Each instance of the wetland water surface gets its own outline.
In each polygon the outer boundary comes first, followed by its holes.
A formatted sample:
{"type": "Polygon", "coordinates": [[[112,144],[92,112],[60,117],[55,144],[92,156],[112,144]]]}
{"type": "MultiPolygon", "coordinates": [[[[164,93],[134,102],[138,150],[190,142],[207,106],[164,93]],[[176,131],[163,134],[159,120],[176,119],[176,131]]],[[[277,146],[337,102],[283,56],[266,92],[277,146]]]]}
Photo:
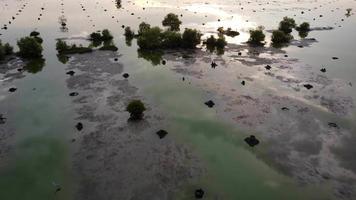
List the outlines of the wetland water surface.
{"type": "Polygon", "coordinates": [[[195,199],[194,192],[200,188],[204,190],[204,199],[352,199],[356,199],[356,135],[355,114],[356,34],[356,2],[352,0],[339,0],[217,1],[148,1],[138,0],[117,2],[110,0],[0,0],[0,28],[0,40],[15,46],[17,40],[35,30],[42,34],[44,63],[25,67],[26,63],[18,57],[0,64],[1,81],[0,100],[0,113],[4,119],[0,120],[0,200],[37,199],[195,199]],[[228,44],[223,53],[209,52],[203,47],[192,50],[171,50],[149,54],[139,51],[135,38],[130,45],[125,39],[122,24],[138,31],[138,24],[143,21],[160,26],[163,18],[169,11],[178,14],[182,23],[181,28],[197,28],[206,36],[217,33],[217,28],[223,26],[240,32],[239,37],[226,37],[228,44]],[[298,24],[305,21],[309,22],[313,31],[303,40],[294,32],[294,39],[288,47],[274,48],[268,43],[263,47],[251,47],[246,44],[250,29],[262,25],[266,33],[266,41],[270,41],[271,31],[284,16],[293,17],[298,24]],[[107,28],[112,32],[118,52],[104,51],[57,57],[56,39],[62,38],[71,43],[87,45],[86,37],[92,32],[107,28]],[[131,123],[125,106],[133,99],[141,99],[147,107],[143,121],[131,123]],[[254,147],[249,147],[243,139],[254,134],[261,143],[254,147]],[[155,133],[162,129],[169,133],[162,139],[155,133]],[[216,104],[211,108],[203,104],[210,100],[216,104]],[[216,69],[209,66],[213,60],[217,63],[216,69]],[[352,8],[351,14],[346,16],[346,8],[352,8]],[[307,90],[304,84],[311,84],[314,88],[307,90]],[[76,123],[81,123],[83,128],[80,132],[76,123]],[[76,73],[72,76],[65,73],[71,70],[76,73]],[[18,89],[14,92],[8,92],[13,87],[18,89]],[[128,72],[128,79],[122,76],[128,72]],[[272,66],[268,71],[266,65],[272,66]]]}

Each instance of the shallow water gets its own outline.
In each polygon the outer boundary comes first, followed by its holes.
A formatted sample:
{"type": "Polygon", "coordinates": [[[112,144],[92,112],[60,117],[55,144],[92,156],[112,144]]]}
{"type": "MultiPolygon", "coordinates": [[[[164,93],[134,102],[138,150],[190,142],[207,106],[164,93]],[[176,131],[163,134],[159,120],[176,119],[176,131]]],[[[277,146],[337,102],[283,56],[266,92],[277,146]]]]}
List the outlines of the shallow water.
{"type": "MultiPolygon", "coordinates": [[[[8,30],[0,30],[0,39],[15,46],[16,40],[35,30],[39,31],[44,40],[45,67],[37,73],[25,73],[21,76],[12,76],[7,80],[2,79],[0,95],[0,111],[7,119],[6,124],[1,126],[0,199],[77,199],[77,189],[82,183],[73,165],[82,154],[72,156],[80,147],[69,142],[73,138],[81,139],[82,135],[76,131],[74,126],[77,121],[76,105],[68,95],[72,90],[67,83],[66,66],[57,60],[55,44],[57,38],[74,38],[73,42],[88,44],[80,38],[96,30],[107,28],[113,33],[118,49],[119,61],[130,75],[129,83],[139,89],[138,93],[154,110],[158,110],[165,119],[165,127],[175,142],[189,146],[192,153],[197,156],[202,164],[202,175],[175,188],[175,199],[190,199],[195,188],[204,188],[208,199],[355,199],[356,170],[355,149],[356,128],[354,123],[356,111],[353,106],[356,92],[348,83],[356,83],[356,57],[355,15],[345,17],[346,7],[356,9],[356,2],[350,0],[328,1],[224,1],[122,1],[122,8],[118,9],[113,1],[78,0],[26,1],[0,0],[0,24],[8,24],[8,30]],[[156,65],[138,56],[137,47],[134,40],[131,47],[126,46],[121,25],[131,26],[135,31],[142,20],[154,25],[160,25],[162,19],[169,11],[182,15],[183,27],[195,27],[208,36],[220,26],[230,27],[239,31],[241,35],[234,38],[227,38],[229,42],[240,46],[231,45],[222,56],[199,51],[194,54],[177,52],[168,53],[163,56],[168,65],[156,65]],[[268,30],[274,29],[284,16],[294,17],[297,22],[309,21],[312,27],[333,26],[334,30],[312,31],[308,37],[316,38],[317,42],[303,48],[293,45],[283,48],[284,52],[263,50],[256,56],[244,43],[248,38],[248,29],[262,25],[268,30]],[[242,140],[252,133],[261,139],[261,144],[255,148],[249,148],[242,140]],[[305,82],[311,82],[318,87],[315,91],[307,91],[298,87],[305,82]],[[63,15],[67,20],[68,31],[61,30],[58,18],[63,15]],[[212,110],[205,106],[204,102],[212,98],[217,104],[212,110]],[[326,125],[331,121],[341,126],[340,130],[334,130],[326,125]],[[217,60],[219,65],[216,70],[210,69],[211,58],[217,60]],[[271,63],[273,75],[266,73],[263,66],[271,63]],[[19,89],[14,94],[7,91],[12,85],[19,89]],[[54,194],[56,183],[63,187],[60,192],[54,194]],[[286,105],[292,109],[286,113],[279,110],[286,105]],[[240,85],[241,80],[247,80],[247,88],[240,85]],[[319,70],[324,66],[328,72],[322,75],[319,70]],[[333,102],[326,105],[321,96],[333,102]],[[235,57],[239,51],[243,52],[243,57],[235,57]],[[182,54],[192,55],[185,60],[182,54]],[[336,55],[339,60],[331,60],[336,55]],[[286,70],[280,66],[288,66],[286,70]]],[[[94,172],[104,180],[108,175],[101,172],[94,172]]],[[[161,128],[156,123],[152,128],[161,128]]],[[[136,199],[146,199],[144,195],[136,199]]]]}

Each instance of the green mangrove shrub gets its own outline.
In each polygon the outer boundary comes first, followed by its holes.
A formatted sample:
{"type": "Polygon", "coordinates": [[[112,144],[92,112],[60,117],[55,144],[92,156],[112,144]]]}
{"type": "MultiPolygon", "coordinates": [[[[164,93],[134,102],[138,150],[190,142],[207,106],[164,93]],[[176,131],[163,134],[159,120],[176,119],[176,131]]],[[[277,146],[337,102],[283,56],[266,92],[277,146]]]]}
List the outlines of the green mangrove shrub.
{"type": "Polygon", "coordinates": [[[265,35],[263,32],[263,28],[261,27],[256,28],[258,29],[251,30],[249,31],[250,35],[250,37],[248,41],[249,44],[258,45],[264,45],[265,35]]]}
{"type": "Polygon", "coordinates": [[[130,113],[130,119],[133,120],[139,120],[143,118],[143,113],[146,109],[144,103],[142,101],[138,100],[133,100],[127,105],[126,110],[126,111],[130,113]]]}
{"type": "Polygon", "coordinates": [[[98,42],[103,41],[109,41],[113,39],[113,37],[109,30],[107,29],[105,29],[100,32],[94,32],[89,35],[89,40],[98,42]]]}
{"type": "Polygon", "coordinates": [[[11,44],[8,43],[2,44],[1,39],[0,42],[0,60],[4,60],[6,56],[13,54],[13,47],[9,45],[11,44]]]}
{"type": "Polygon", "coordinates": [[[293,36],[289,34],[287,34],[284,32],[280,30],[275,30],[272,32],[272,36],[271,40],[274,45],[282,44],[287,43],[289,43],[293,38],[293,36]]]}
{"type": "Polygon", "coordinates": [[[294,27],[295,29],[296,25],[295,20],[293,19],[294,18],[284,17],[282,21],[279,23],[279,27],[278,30],[282,31],[286,34],[290,34],[292,31],[294,27]]]}
{"type": "Polygon", "coordinates": [[[32,59],[37,58],[41,58],[43,49],[41,43],[34,37],[29,36],[27,37],[21,38],[21,39],[17,41],[17,46],[18,44],[19,50],[18,55],[23,58],[32,59]]]}
{"type": "Polygon", "coordinates": [[[170,14],[167,14],[162,22],[162,25],[166,27],[169,27],[169,30],[172,31],[178,31],[180,30],[180,26],[182,23],[179,19],[178,15],[177,15],[173,13],[168,13],[170,14]]]}
{"type": "Polygon", "coordinates": [[[92,49],[89,47],[84,47],[80,45],[81,46],[74,45],[76,44],[68,45],[65,41],[58,39],[56,45],[56,49],[58,52],[58,53],[63,55],[70,54],[76,54],[76,53],[80,54],[92,52],[92,49]]]}
{"type": "Polygon", "coordinates": [[[202,34],[197,30],[196,29],[192,29],[186,28],[184,32],[183,31],[182,39],[182,43],[184,48],[192,48],[190,49],[196,48],[197,45],[201,43],[201,38],[202,34]]]}

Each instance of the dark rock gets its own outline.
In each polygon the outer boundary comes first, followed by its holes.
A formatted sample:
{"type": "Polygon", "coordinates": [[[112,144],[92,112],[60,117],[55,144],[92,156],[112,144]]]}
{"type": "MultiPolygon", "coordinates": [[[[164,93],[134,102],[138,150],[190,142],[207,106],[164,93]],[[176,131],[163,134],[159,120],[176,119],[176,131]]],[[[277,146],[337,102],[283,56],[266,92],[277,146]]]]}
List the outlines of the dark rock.
{"type": "Polygon", "coordinates": [[[160,130],[155,133],[159,136],[160,140],[161,139],[165,137],[168,133],[168,132],[164,130],[160,130]]]}
{"type": "Polygon", "coordinates": [[[288,111],[290,109],[286,107],[284,107],[280,108],[284,111],[288,111]]]}
{"type": "Polygon", "coordinates": [[[288,57],[288,55],[284,55],[284,57],[288,57]]]}
{"type": "Polygon", "coordinates": [[[83,129],[83,124],[80,122],[78,122],[75,127],[76,127],[77,130],[80,131],[83,129]]]}
{"type": "Polygon", "coordinates": [[[243,54],[240,52],[238,52],[238,55],[241,56],[243,54]]]}
{"type": "Polygon", "coordinates": [[[206,105],[210,108],[212,108],[215,104],[212,100],[208,100],[210,101],[205,102],[205,106],[206,105]]]}
{"type": "Polygon", "coordinates": [[[326,72],[326,69],[324,68],[323,67],[320,71],[324,73],[326,72]]]}
{"type": "Polygon", "coordinates": [[[259,140],[255,138],[257,137],[253,136],[255,135],[251,135],[251,136],[244,139],[245,142],[251,147],[253,147],[259,144],[259,140]]]}
{"type": "Polygon", "coordinates": [[[124,73],[123,76],[126,80],[129,76],[129,74],[128,73],[124,73]]]}
{"type": "Polygon", "coordinates": [[[244,81],[242,81],[241,84],[244,85],[247,83],[244,81]]]}
{"type": "Polygon", "coordinates": [[[265,68],[265,69],[270,70],[271,68],[271,66],[270,65],[266,65],[265,68]]]}
{"type": "Polygon", "coordinates": [[[309,90],[313,88],[314,87],[310,84],[304,84],[303,86],[307,89],[309,90]]]}
{"type": "Polygon", "coordinates": [[[330,122],[327,124],[331,127],[335,128],[339,128],[339,127],[336,123],[330,122]]]}
{"type": "Polygon", "coordinates": [[[332,57],[333,61],[334,60],[340,59],[337,57],[332,57]]]}
{"type": "Polygon", "coordinates": [[[68,95],[73,97],[75,96],[78,96],[80,94],[77,92],[72,92],[68,95]]]}
{"type": "Polygon", "coordinates": [[[118,59],[119,58],[114,58],[114,62],[115,60],[117,63],[118,59]]]}
{"type": "Polygon", "coordinates": [[[75,72],[71,70],[71,71],[66,72],[67,75],[73,76],[75,73],[75,72]]]}
{"type": "Polygon", "coordinates": [[[9,91],[10,92],[14,92],[18,89],[16,88],[12,87],[14,88],[9,88],[8,92],[9,91]]]}
{"type": "Polygon", "coordinates": [[[162,65],[166,65],[166,61],[164,60],[162,60],[162,65]]]}
{"type": "Polygon", "coordinates": [[[200,189],[195,190],[195,194],[194,192],[195,195],[195,198],[198,199],[202,199],[203,197],[205,192],[200,188],[200,189]]]}

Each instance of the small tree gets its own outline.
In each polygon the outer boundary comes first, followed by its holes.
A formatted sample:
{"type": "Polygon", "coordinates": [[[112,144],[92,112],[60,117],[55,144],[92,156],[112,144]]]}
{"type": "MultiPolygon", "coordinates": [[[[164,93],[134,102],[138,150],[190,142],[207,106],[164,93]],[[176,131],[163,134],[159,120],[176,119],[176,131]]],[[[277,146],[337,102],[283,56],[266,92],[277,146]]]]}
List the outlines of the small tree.
{"type": "Polygon", "coordinates": [[[297,31],[302,32],[309,32],[310,30],[310,24],[308,22],[304,22],[297,27],[296,28],[297,31]]]}
{"type": "Polygon", "coordinates": [[[108,41],[113,39],[113,37],[109,30],[108,29],[104,29],[102,32],[102,35],[101,40],[104,41],[108,41]]]}
{"type": "Polygon", "coordinates": [[[224,49],[224,48],[227,44],[227,43],[224,36],[220,36],[216,41],[215,45],[217,49],[224,49]]]}
{"type": "Polygon", "coordinates": [[[90,40],[95,41],[101,41],[102,36],[101,33],[97,32],[92,32],[94,33],[91,33],[89,37],[90,37],[90,40]]]}
{"type": "Polygon", "coordinates": [[[285,17],[284,17],[282,21],[279,24],[279,30],[284,32],[285,34],[289,34],[293,31],[291,30],[296,27],[296,24],[294,19],[293,18],[285,17]]]}
{"type": "Polygon", "coordinates": [[[149,30],[150,30],[151,27],[150,24],[143,22],[139,25],[139,29],[138,34],[141,35],[145,32],[149,30]]]}
{"type": "Polygon", "coordinates": [[[21,38],[18,42],[17,40],[17,44],[19,48],[19,53],[18,51],[19,56],[23,57],[24,58],[38,58],[42,57],[42,53],[43,49],[42,46],[35,38],[31,37],[23,37],[25,38],[21,38]]]}
{"type": "Polygon", "coordinates": [[[129,26],[128,25],[125,29],[125,33],[124,34],[127,39],[131,39],[134,38],[135,35],[134,30],[133,32],[129,26]]]}
{"type": "Polygon", "coordinates": [[[177,48],[181,47],[182,41],[182,35],[178,32],[176,32],[170,31],[169,30],[162,33],[162,47],[167,48],[177,48]]]}
{"type": "Polygon", "coordinates": [[[299,35],[301,38],[305,38],[308,34],[308,33],[310,30],[310,24],[306,22],[304,22],[297,27],[296,28],[297,32],[298,30],[299,35]]]}
{"type": "Polygon", "coordinates": [[[161,33],[161,29],[158,27],[154,27],[147,30],[146,30],[138,37],[137,42],[138,46],[142,49],[156,49],[161,47],[162,42],[161,33]]]}
{"type": "Polygon", "coordinates": [[[0,39],[0,60],[2,60],[6,57],[4,56],[11,55],[13,52],[13,47],[10,46],[9,43],[7,43],[3,45],[0,39]]]}
{"type": "Polygon", "coordinates": [[[183,46],[186,48],[195,48],[196,46],[197,45],[201,43],[201,38],[202,34],[198,31],[195,29],[190,29],[186,28],[184,32],[182,37],[183,41],[183,46]]]}
{"type": "Polygon", "coordinates": [[[282,31],[278,30],[274,30],[272,33],[272,37],[271,39],[273,43],[274,44],[278,44],[289,43],[292,38],[293,40],[293,36],[289,34],[287,34],[282,31]]]}
{"type": "Polygon", "coordinates": [[[36,31],[32,31],[30,34],[31,37],[36,37],[40,35],[40,33],[36,31]]]}
{"type": "Polygon", "coordinates": [[[138,120],[142,119],[143,115],[143,113],[146,109],[143,103],[139,100],[133,100],[127,105],[126,110],[126,111],[130,113],[130,119],[133,120],[138,120]]]}
{"type": "Polygon", "coordinates": [[[180,25],[183,23],[179,20],[178,15],[177,15],[173,13],[169,13],[164,19],[162,22],[163,27],[164,26],[168,26],[170,31],[179,31],[180,29],[180,25]]]}
{"type": "Polygon", "coordinates": [[[214,50],[216,42],[216,39],[212,34],[206,41],[205,43],[208,49],[210,50],[214,50]]]}
{"type": "Polygon", "coordinates": [[[248,43],[255,45],[264,45],[265,35],[263,32],[262,28],[258,28],[254,30],[251,30],[249,31],[250,35],[250,37],[248,41],[248,43]]]}
{"type": "Polygon", "coordinates": [[[56,50],[60,53],[69,49],[70,48],[65,41],[58,39],[60,40],[57,40],[56,46],[56,50]]]}

